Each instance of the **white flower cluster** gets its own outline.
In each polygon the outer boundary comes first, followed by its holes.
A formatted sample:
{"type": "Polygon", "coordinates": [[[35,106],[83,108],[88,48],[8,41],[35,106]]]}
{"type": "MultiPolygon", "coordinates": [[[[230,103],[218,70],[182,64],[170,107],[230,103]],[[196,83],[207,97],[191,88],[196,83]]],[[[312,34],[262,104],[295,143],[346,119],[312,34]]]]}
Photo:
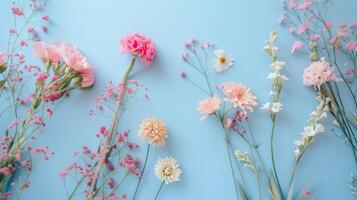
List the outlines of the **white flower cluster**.
{"type": "Polygon", "coordinates": [[[321,124],[319,122],[327,117],[327,112],[329,112],[329,108],[328,105],[331,99],[323,97],[320,94],[317,98],[318,102],[319,100],[319,105],[318,105],[316,110],[310,114],[310,117],[308,121],[308,125],[304,127],[304,131],[301,134],[302,136],[300,140],[294,141],[296,148],[294,152],[295,153],[295,157],[297,160],[301,154],[308,146],[314,142],[314,138],[319,134],[324,132],[325,131],[325,127],[321,124]]]}
{"type": "Polygon", "coordinates": [[[273,103],[266,103],[260,108],[263,110],[267,113],[271,115],[274,115],[281,111],[283,107],[283,105],[279,100],[279,96],[282,89],[283,83],[283,82],[288,80],[288,78],[284,75],[281,72],[285,65],[285,62],[277,60],[277,55],[278,47],[274,46],[277,39],[277,34],[276,32],[272,32],[269,37],[268,40],[265,41],[265,45],[263,49],[271,58],[272,60],[271,68],[272,66],[272,72],[268,75],[268,79],[270,79],[271,80],[273,85],[274,91],[271,91],[271,95],[273,100],[273,103]]]}

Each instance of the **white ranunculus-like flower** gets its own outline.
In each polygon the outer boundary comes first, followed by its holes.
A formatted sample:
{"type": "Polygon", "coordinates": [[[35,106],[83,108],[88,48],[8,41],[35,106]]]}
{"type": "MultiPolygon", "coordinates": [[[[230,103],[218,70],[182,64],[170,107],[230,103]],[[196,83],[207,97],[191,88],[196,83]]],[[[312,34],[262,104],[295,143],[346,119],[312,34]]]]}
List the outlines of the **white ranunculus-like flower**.
{"type": "Polygon", "coordinates": [[[261,108],[263,111],[269,114],[271,114],[272,110],[271,109],[271,104],[272,103],[268,102],[264,104],[263,105],[261,108]]]}
{"type": "Polygon", "coordinates": [[[159,179],[167,184],[175,182],[180,180],[181,172],[182,174],[180,167],[179,169],[179,165],[176,160],[170,157],[167,157],[163,158],[159,158],[156,164],[155,165],[155,174],[159,179]]]}
{"type": "Polygon", "coordinates": [[[229,67],[233,65],[233,63],[234,59],[226,55],[225,54],[223,50],[219,49],[214,52],[214,54],[217,56],[212,61],[214,65],[214,67],[217,72],[221,72],[226,70],[230,68],[229,67]]]}

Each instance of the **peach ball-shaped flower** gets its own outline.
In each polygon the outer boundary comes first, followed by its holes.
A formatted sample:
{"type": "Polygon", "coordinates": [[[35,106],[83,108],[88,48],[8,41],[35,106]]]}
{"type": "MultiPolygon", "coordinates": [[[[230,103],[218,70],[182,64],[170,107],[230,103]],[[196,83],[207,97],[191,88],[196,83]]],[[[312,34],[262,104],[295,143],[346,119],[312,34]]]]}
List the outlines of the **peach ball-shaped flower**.
{"type": "Polygon", "coordinates": [[[247,87],[242,84],[238,83],[224,83],[222,84],[222,88],[225,98],[225,100],[231,102],[235,108],[238,107],[244,111],[245,113],[248,109],[251,113],[253,111],[253,107],[257,105],[256,98],[256,96],[251,92],[250,88],[247,87]]]}
{"type": "Polygon", "coordinates": [[[147,118],[142,121],[139,132],[139,135],[138,135],[140,139],[145,140],[150,144],[157,145],[164,145],[165,141],[165,140],[167,137],[167,128],[164,122],[155,118],[147,118]]]}
{"type": "Polygon", "coordinates": [[[94,71],[92,67],[87,60],[80,52],[78,52],[80,51],[70,44],[65,42],[58,42],[55,44],[58,48],[62,59],[64,61],[66,65],[75,71],[79,73],[82,79],[81,83],[81,87],[83,88],[87,88],[92,86],[94,82],[94,71]]]}
{"type": "Polygon", "coordinates": [[[221,100],[215,95],[211,97],[210,97],[199,102],[197,109],[197,110],[201,115],[202,113],[203,118],[205,118],[210,115],[216,112],[220,108],[221,100]]]}
{"type": "Polygon", "coordinates": [[[144,64],[150,65],[153,61],[156,55],[157,50],[156,49],[155,45],[151,40],[151,39],[139,33],[134,33],[136,34],[129,34],[123,37],[120,42],[120,49],[121,53],[129,53],[136,57],[139,57],[144,64]]]}
{"type": "Polygon", "coordinates": [[[303,77],[303,84],[307,86],[313,86],[317,88],[318,88],[323,84],[326,82],[331,81],[338,81],[338,80],[333,72],[333,70],[328,62],[324,60],[319,60],[321,61],[316,61],[312,63],[304,70],[303,77]]]}
{"type": "Polygon", "coordinates": [[[0,52],[0,67],[4,65],[5,65],[4,57],[6,56],[6,53],[2,52],[0,52]]]}

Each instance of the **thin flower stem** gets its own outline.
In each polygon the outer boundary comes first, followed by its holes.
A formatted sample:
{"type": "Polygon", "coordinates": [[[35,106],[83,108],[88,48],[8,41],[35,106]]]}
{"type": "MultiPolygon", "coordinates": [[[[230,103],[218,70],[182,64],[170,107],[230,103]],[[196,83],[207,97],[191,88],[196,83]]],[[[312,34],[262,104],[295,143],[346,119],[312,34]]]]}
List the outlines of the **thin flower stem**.
{"type": "Polygon", "coordinates": [[[273,172],[275,180],[276,179],[279,192],[283,200],[285,198],[282,191],[278,177],[276,168],[275,164],[274,147],[273,143],[274,139],[275,128],[276,118],[274,115],[272,118],[272,127],[270,141],[271,159],[273,167],[273,172]]]}
{"type": "Polygon", "coordinates": [[[163,180],[154,198],[154,200],[157,200],[158,197],[160,192],[161,192],[162,189],[165,182],[163,180]]]}
{"type": "Polygon", "coordinates": [[[149,155],[150,148],[150,144],[147,145],[146,155],[142,171],[141,170],[141,174],[137,184],[135,190],[132,200],[134,200],[136,197],[140,184],[144,174],[148,159],[149,155]]]}
{"type": "MultiPolygon", "coordinates": [[[[110,146],[110,145],[112,142],[113,135],[116,133],[117,129],[118,122],[119,120],[121,104],[119,103],[117,103],[117,104],[114,115],[113,115],[111,127],[106,141],[106,145],[110,146]]],[[[137,58],[133,57],[123,77],[122,82],[125,85],[122,87],[126,87],[128,82],[129,76],[133,69],[136,59],[137,58]]],[[[98,179],[96,179],[93,183],[91,187],[90,191],[94,193],[93,198],[97,195],[96,190],[98,179]]],[[[95,177],[98,177],[102,169],[102,163],[99,163],[95,171],[95,177]]],[[[118,100],[119,102],[123,100],[125,96],[125,93],[120,93],[118,100]]],[[[110,155],[111,151],[110,150],[106,153],[105,158],[106,159],[110,157],[110,155]]]]}

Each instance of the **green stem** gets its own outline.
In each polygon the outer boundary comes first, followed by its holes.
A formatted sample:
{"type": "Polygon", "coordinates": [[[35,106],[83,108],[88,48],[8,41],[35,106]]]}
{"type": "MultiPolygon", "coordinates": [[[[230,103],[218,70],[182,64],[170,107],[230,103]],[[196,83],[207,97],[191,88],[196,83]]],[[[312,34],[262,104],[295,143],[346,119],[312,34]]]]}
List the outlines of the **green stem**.
{"type": "Polygon", "coordinates": [[[155,196],[154,200],[157,200],[158,197],[160,192],[161,192],[162,189],[165,182],[163,180],[155,196]]]}
{"type": "Polygon", "coordinates": [[[225,140],[226,144],[227,152],[229,159],[231,172],[234,183],[235,192],[236,194],[236,198],[239,199],[238,186],[238,185],[235,175],[233,167],[231,155],[230,151],[229,140],[228,138],[226,129],[224,127],[225,140]]]}
{"type": "Polygon", "coordinates": [[[282,191],[281,186],[279,181],[275,164],[274,147],[273,143],[274,139],[275,127],[276,119],[275,115],[273,116],[272,117],[272,127],[270,141],[271,159],[273,167],[273,171],[274,177],[276,180],[280,195],[281,195],[282,199],[285,199],[282,191]]]}
{"type": "Polygon", "coordinates": [[[139,188],[139,186],[143,177],[147,163],[149,155],[150,148],[150,144],[147,145],[146,155],[142,171],[141,170],[141,174],[137,184],[135,190],[132,200],[134,200],[136,198],[137,192],[139,188]]]}

